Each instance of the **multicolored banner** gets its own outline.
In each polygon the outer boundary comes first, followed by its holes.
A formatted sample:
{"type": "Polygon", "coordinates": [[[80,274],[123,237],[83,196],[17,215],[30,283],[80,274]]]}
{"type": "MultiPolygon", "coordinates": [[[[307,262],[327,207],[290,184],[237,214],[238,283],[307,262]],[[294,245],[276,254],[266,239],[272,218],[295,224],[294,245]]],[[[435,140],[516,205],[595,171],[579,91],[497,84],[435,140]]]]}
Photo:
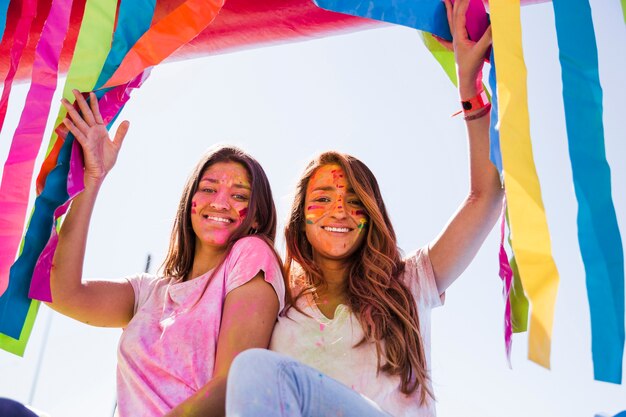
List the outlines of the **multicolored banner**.
{"type": "Polygon", "coordinates": [[[598,55],[589,0],[553,0],[556,29],[562,73],[565,116],[571,165],[575,192],[578,203],[578,238],[585,269],[591,320],[592,348],[595,379],[620,384],[622,379],[622,361],[624,350],[625,329],[624,282],[624,262],[623,247],[611,194],[611,175],[605,152],[604,138],[602,98],[598,67],[598,55]]]}
{"type": "Polygon", "coordinates": [[[519,1],[491,0],[490,5],[494,51],[496,61],[498,110],[500,118],[500,142],[511,232],[513,237],[512,244],[524,289],[532,304],[529,334],[529,359],[549,369],[554,309],[559,279],[558,272],[552,256],[549,232],[538,179],[533,158],[530,136],[526,81],[526,70],[523,58],[519,1]]]}

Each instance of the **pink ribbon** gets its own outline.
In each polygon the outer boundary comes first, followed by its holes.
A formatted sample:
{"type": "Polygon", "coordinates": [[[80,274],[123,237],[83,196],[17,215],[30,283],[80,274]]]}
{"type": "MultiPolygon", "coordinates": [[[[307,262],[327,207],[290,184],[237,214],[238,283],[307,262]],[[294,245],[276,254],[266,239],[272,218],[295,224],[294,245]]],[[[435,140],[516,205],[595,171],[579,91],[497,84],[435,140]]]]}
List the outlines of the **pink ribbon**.
{"type": "Polygon", "coordinates": [[[501,235],[499,255],[499,262],[500,264],[499,275],[503,282],[503,297],[505,301],[504,324],[504,331],[505,347],[508,365],[511,369],[512,331],[510,294],[513,274],[509,262],[504,246],[506,211],[506,199],[503,198],[501,228],[501,235]]]}
{"type": "MultiPolygon", "coordinates": [[[[13,34],[13,43],[10,54],[10,65],[4,83],[3,93],[0,99],[0,132],[2,129],[6,115],[9,97],[14,79],[24,50],[28,41],[32,23],[37,13],[37,0],[23,0],[21,14],[13,34]]],[[[4,291],[0,281],[0,294],[4,291]]],[[[11,256],[15,256],[14,252],[11,256]]]]}

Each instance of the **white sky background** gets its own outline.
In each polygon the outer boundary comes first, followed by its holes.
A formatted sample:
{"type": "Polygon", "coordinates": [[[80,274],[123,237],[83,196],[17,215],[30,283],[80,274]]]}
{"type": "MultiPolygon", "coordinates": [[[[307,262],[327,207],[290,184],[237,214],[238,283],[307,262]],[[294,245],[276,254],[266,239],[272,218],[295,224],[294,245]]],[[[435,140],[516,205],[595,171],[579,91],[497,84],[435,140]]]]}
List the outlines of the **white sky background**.
{"type": "MultiPolygon", "coordinates": [[[[104,185],[92,222],[85,271],[86,277],[120,277],[143,270],[147,252],[153,255],[152,273],[163,259],[175,210],[186,176],[205,148],[217,142],[236,143],[260,159],[272,183],[282,229],[294,186],[306,162],[318,152],[333,148],[356,155],[370,166],[379,181],[402,248],[408,252],[428,243],[439,232],[467,192],[467,150],[463,120],[448,118],[458,107],[456,92],[414,30],[392,27],[157,66],[144,86],[135,93],[121,116],[131,120],[131,129],[117,164],[104,185]]],[[[552,246],[561,278],[553,335],[552,371],[546,370],[527,360],[527,334],[514,336],[512,372],[506,366],[503,338],[503,306],[497,256],[499,232],[495,229],[473,263],[447,293],[446,305],[433,314],[432,369],[439,416],[548,416],[553,417],[589,416],[602,412],[612,415],[626,409],[626,386],[593,381],[588,302],[576,228],[576,206],[567,147],[561,91],[561,78],[552,7],[549,3],[523,8],[524,46],[529,85],[529,104],[534,152],[552,239],[552,246]]],[[[0,395],[28,402],[35,381],[33,405],[57,417],[110,417],[114,402],[116,346],[120,330],[90,328],[42,307],[24,359],[0,351],[0,395]],[[38,381],[34,376],[46,325],[51,318],[51,327],[38,381]]],[[[605,146],[612,171],[613,197],[623,239],[626,233],[626,133],[623,124],[626,57],[626,32],[619,1],[592,0],[604,99],[605,146]]],[[[0,157],[4,162],[27,89],[25,85],[14,86],[8,117],[0,139],[0,157]]],[[[279,232],[279,249],[284,252],[283,235],[279,232]]]]}

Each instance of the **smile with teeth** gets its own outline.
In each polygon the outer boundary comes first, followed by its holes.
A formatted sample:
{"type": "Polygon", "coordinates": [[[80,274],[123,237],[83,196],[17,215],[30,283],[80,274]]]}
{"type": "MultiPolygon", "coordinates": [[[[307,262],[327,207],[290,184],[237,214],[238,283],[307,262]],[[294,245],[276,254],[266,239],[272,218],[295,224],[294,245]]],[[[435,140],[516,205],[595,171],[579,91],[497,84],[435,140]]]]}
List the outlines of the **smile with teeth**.
{"type": "Polygon", "coordinates": [[[326,230],[326,231],[343,233],[347,233],[351,231],[352,229],[344,227],[337,227],[323,226],[322,229],[326,230]]]}
{"type": "Polygon", "coordinates": [[[209,215],[204,215],[203,217],[206,219],[220,222],[225,223],[232,223],[233,221],[231,219],[220,217],[209,215]]]}

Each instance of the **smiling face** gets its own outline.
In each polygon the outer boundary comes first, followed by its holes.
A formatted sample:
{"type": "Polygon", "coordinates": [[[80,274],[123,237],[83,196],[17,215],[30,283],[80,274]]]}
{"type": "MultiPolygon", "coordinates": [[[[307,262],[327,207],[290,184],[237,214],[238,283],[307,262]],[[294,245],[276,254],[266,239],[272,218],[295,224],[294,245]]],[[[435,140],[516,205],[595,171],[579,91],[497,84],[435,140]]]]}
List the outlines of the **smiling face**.
{"type": "Polygon", "coordinates": [[[229,238],[237,228],[241,225],[247,214],[251,191],[248,173],[242,164],[228,161],[215,163],[208,167],[202,174],[196,191],[193,196],[191,206],[191,222],[196,238],[196,251],[206,249],[224,249],[229,238]]]}
{"type": "Polygon", "coordinates": [[[307,238],[313,249],[314,260],[320,257],[335,260],[345,260],[358,249],[366,235],[366,228],[368,221],[367,215],[359,199],[349,183],[341,166],[337,164],[329,164],[319,167],[309,180],[306,191],[304,211],[305,217],[305,231],[307,238]]]}

